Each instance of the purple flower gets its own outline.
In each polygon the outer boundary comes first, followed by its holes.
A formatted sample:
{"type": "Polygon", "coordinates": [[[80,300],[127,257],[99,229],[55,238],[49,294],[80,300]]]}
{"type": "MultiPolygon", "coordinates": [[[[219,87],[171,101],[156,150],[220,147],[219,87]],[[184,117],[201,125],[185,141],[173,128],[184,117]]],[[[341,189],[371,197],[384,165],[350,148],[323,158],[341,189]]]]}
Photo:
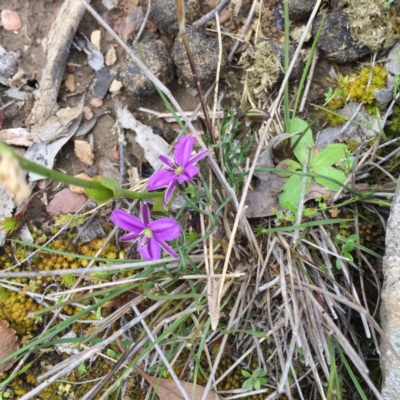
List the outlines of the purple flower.
{"type": "Polygon", "coordinates": [[[199,173],[199,168],[195,165],[198,161],[207,156],[210,150],[205,150],[192,156],[194,144],[194,137],[190,135],[188,136],[183,136],[178,142],[174,150],[174,159],[161,154],[159,158],[165,166],[164,169],[156,172],[151,176],[148,182],[148,186],[149,190],[155,190],[163,187],[168,186],[166,191],[164,200],[167,204],[171,198],[177,183],[181,184],[186,181],[193,179],[199,173]]]}
{"type": "Polygon", "coordinates": [[[132,232],[121,237],[120,241],[125,242],[136,241],[138,250],[144,260],[157,260],[161,258],[161,247],[172,256],[178,258],[176,253],[165,241],[173,240],[179,237],[181,233],[179,224],[173,218],[162,218],[151,222],[149,206],[145,203],[142,203],[140,214],[140,219],[122,210],[114,210],[110,218],[112,222],[120,228],[132,232]]]}

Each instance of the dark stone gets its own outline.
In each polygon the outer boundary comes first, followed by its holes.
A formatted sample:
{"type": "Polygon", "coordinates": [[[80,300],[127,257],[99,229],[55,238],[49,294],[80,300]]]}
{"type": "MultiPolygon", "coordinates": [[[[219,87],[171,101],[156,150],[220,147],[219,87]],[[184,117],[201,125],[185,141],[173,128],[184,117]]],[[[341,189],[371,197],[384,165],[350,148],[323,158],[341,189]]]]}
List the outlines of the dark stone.
{"type": "MultiPolygon", "coordinates": [[[[174,69],[172,59],[163,43],[159,41],[155,42],[140,43],[140,50],[144,56],[145,62],[150,71],[164,84],[170,82],[174,76],[174,69]]],[[[138,67],[130,58],[128,58],[121,62],[118,72],[117,79],[121,81],[126,92],[134,97],[139,99],[147,97],[155,93],[156,89],[150,79],[138,67]]]]}
{"type": "MultiPolygon", "coordinates": [[[[160,31],[171,36],[175,37],[178,33],[179,29],[177,18],[176,0],[153,0],[151,4],[151,12],[153,19],[157,26],[160,31]]],[[[198,0],[184,0],[185,6],[185,13],[186,23],[190,24],[196,20],[198,16],[200,8],[198,0]]]]}
{"type": "Polygon", "coordinates": [[[98,98],[103,99],[104,97],[107,93],[110,85],[113,79],[111,75],[108,67],[104,67],[97,71],[96,70],[95,76],[90,86],[90,92],[92,96],[98,98]]]}
{"type": "Polygon", "coordinates": [[[291,21],[299,21],[309,17],[316,3],[316,0],[288,0],[289,13],[289,17],[291,21]]]}
{"type": "MultiPolygon", "coordinates": [[[[206,34],[204,30],[198,29],[200,30],[189,29],[187,33],[188,42],[192,53],[198,77],[202,86],[205,87],[211,83],[215,79],[218,63],[218,59],[219,47],[217,39],[206,34]]],[[[181,38],[176,38],[172,51],[172,55],[176,68],[179,80],[186,86],[190,86],[194,87],[195,85],[185,46],[181,38]]],[[[227,55],[223,51],[221,63],[221,72],[227,63],[227,55]]]]}
{"type": "MultiPolygon", "coordinates": [[[[317,44],[321,57],[328,59],[339,64],[355,61],[370,53],[369,48],[365,46],[357,47],[354,43],[349,28],[349,24],[347,16],[340,10],[337,10],[326,15],[325,21],[317,44]]],[[[314,38],[322,20],[322,16],[321,15],[314,20],[312,31],[314,38]]]]}

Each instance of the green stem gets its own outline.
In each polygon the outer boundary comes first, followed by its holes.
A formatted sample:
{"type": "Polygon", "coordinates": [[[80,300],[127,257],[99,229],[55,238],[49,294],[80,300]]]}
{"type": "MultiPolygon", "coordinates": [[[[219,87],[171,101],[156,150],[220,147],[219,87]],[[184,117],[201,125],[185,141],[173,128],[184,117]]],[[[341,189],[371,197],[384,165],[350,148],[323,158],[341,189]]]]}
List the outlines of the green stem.
{"type": "MultiPolygon", "coordinates": [[[[284,69],[286,75],[289,67],[289,27],[290,22],[289,17],[289,11],[288,0],[284,0],[284,34],[285,38],[284,49],[284,69]]],[[[284,118],[285,128],[288,133],[290,130],[290,121],[289,98],[289,85],[287,82],[284,89],[284,118]]]]}

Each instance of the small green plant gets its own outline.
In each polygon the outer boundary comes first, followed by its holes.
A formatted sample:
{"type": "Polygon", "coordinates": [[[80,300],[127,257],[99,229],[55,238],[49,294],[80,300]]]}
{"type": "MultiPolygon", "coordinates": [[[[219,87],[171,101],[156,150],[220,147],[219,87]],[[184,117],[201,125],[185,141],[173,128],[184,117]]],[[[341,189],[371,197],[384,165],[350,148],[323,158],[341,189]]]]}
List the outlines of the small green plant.
{"type": "Polygon", "coordinates": [[[261,386],[267,383],[267,379],[264,377],[268,374],[265,370],[255,369],[252,373],[249,372],[245,370],[241,370],[242,375],[246,378],[247,378],[244,382],[242,386],[242,388],[247,388],[257,390],[261,389],[261,386]]]}
{"type": "MultiPolygon", "coordinates": [[[[358,236],[354,234],[348,237],[344,237],[340,235],[337,235],[336,239],[340,242],[342,243],[342,255],[350,261],[354,261],[353,257],[351,253],[354,250],[355,246],[355,240],[356,242],[358,236]]],[[[337,259],[336,261],[336,265],[337,269],[341,269],[341,264],[339,260],[337,259]]]]}
{"type": "Polygon", "coordinates": [[[329,190],[337,191],[346,179],[346,173],[352,168],[352,161],[347,145],[339,143],[331,144],[320,151],[315,147],[312,132],[305,121],[295,117],[291,122],[290,133],[302,132],[301,134],[292,136],[291,141],[291,147],[295,156],[298,161],[290,159],[286,159],[280,162],[276,168],[280,170],[276,175],[289,178],[282,188],[282,192],[279,197],[279,203],[285,209],[296,208],[299,204],[302,190],[303,180],[303,174],[300,172],[296,174],[295,171],[303,171],[303,165],[306,164],[306,171],[309,175],[305,176],[305,194],[308,193],[312,179],[329,190]],[[337,168],[333,168],[334,164],[337,168]]]}

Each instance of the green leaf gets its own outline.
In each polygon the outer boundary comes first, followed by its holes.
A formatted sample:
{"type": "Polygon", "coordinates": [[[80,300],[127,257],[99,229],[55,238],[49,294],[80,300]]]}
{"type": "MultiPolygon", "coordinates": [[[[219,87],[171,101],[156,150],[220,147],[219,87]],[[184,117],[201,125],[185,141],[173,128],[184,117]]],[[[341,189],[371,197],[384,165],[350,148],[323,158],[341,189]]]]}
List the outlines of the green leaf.
{"type": "Polygon", "coordinates": [[[260,380],[259,379],[255,379],[257,380],[255,381],[253,386],[255,390],[260,390],[261,386],[260,380]]]}
{"type": "Polygon", "coordinates": [[[242,388],[250,388],[252,384],[252,378],[248,378],[250,379],[245,380],[243,384],[242,383],[242,388]]]}
{"type": "Polygon", "coordinates": [[[313,208],[307,208],[303,210],[303,216],[308,217],[314,216],[318,211],[317,209],[313,208]]]}
{"type": "Polygon", "coordinates": [[[348,260],[353,261],[354,261],[353,256],[349,253],[344,253],[343,256],[344,254],[344,258],[345,256],[348,260]]]}
{"type": "Polygon", "coordinates": [[[267,375],[267,371],[263,370],[260,370],[258,373],[257,378],[261,378],[266,376],[267,375]]]}
{"type": "MultiPolygon", "coordinates": [[[[312,172],[331,178],[341,183],[345,183],[346,177],[343,172],[336,169],[328,166],[329,167],[318,167],[318,169],[312,170],[312,172]]],[[[328,179],[320,177],[315,177],[316,181],[327,189],[336,191],[340,189],[341,185],[328,179]]]]}
{"type": "Polygon", "coordinates": [[[94,179],[93,178],[92,184],[93,182],[93,188],[87,188],[86,187],[85,192],[89,198],[99,204],[102,204],[107,202],[113,199],[114,195],[113,191],[108,188],[100,182],[99,181],[98,177],[94,179]]]}
{"type": "Polygon", "coordinates": [[[342,268],[341,264],[338,258],[336,261],[336,268],[339,270],[343,269],[342,268]]]}
{"type": "MultiPolygon", "coordinates": [[[[282,207],[286,209],[285,202],[287,201],[296,207],[299,205],[300,201],[301,189],[302,181],[303,177],[299,175],[292,175],[288,180],[282,188],[282,192],[279,196],[279,202],[282,207]]],[[[311,182],[311,178],[306,176],[306,182],[305,193],[307,193],[311,182]]]]}
{"type": "Polygon", "coordinates": [[[335,164],[342,158],[345,156],[346,148],[346,144],[336,143],[335,144],[331,144],[326,147],[316,155],[312,161],[312,167],[317,168],[327,166],[331,166],[335,164]]]}
{"type": "Polygon", "coordinates": [[[314,142],[312,133],[311,129],[308,128],[308,124],[303,120],[299,118],[295,118],[291,120],[289,133],[293,133],[300,132],[299,135],[294,135],[291,139],[291,147],[294,148],[294,153],[297,159],[302,163],[309,162],[310,154],[314,147],[314,142]],[[305,133],[302,135],[303,131],[305,133]],[[302,137],[300,138],[300,134],[302,137]]]}
{"type": "Polygon", "coordinates": [[[117,360],[122,356],[120,355],[111,349],[107,349],[107,355],[112,358],[116,360],[117,360]]]}
{"type": "Polygon", "coordinates": [[[248,372],[249,371],[242,370],[241,371],[242,375],[246,378],[249,378],[253,375],[248,372]]]}
{"type": "Polygon", "coordinates": [[[350,241],[347,241],[345,245],[343,247],[343,252],[348,253],[350,253],[355,248],[355,244],[353,240],[348,240],[350,241]]]}
{"type": "Polygon", "coordinates": [[[276,168],[279,169],[287,170],[288,172],[276,172],[277,176],[285,178],[290,176],[292,175],[289,171],[291,171],[302,170],[302,166],[297,162],[293,160],[289,159],[284,159],[286,160],[283,160],[277,164],[276,168]]]}

